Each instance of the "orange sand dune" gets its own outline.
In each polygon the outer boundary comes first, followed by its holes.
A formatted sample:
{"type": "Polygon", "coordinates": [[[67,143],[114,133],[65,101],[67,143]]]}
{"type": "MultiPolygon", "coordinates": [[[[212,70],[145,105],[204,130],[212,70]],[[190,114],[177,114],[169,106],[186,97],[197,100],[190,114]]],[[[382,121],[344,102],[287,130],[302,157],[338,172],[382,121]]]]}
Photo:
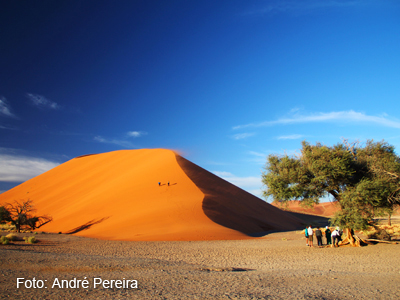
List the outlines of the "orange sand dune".
{"type": "Polygon", "coordinates": [[[300,201],[289,201],[286,203],[277,203],[275,202],[271,204],[282,209],[297,212],[316,215],[321,216],[328,217],[332,217],[340,208],[337,202],[325,202],[317,204],[314,204],[313,207],[304,207],[300,205],[300,201]]]}
{"type": "Polygon", "coordinates": [[[194,240],[245,239],[250,235],[271,230],[292,230],[301,226],[299,220],[199,167],[170,150],[158,149],[143,149],[141,150],[125,150],[77,157],[0,195],[0,204],[17,200],[33,200],[38,215],[52,215],[53,221],[38,229],[41,231],[71,233],[83,236],[114,240],[194,240]]]}

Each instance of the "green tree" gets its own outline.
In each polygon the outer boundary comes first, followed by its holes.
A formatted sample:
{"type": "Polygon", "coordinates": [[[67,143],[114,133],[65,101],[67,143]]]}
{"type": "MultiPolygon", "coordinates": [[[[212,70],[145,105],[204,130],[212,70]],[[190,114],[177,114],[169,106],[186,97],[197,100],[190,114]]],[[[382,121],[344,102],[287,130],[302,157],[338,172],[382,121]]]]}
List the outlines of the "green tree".
{"type": "Polygon", "coordinates": [[[33,215],[36,211],[33,205],[31,200],[27,200],[25,201],[14,201],[14,203],[7,203],[0,211],[0,217],[2,217],[1,221],[7,221],[12,223],[16,228],[19,233],[22,226],[29,226],[32,230],[40,227],[52,221],[52,217],[46,215],[40,216],[33,215]]]}
{"type": "Polygon", "coordinates": [[[321,198],[329,195],[339,203],[341,209],[331,220],[332,224],[345,228],[347,239],[352,245],[357,244],[352,233],[352,229],[365,229],[377,213],[384,210],[389,211],[399,204],[400,179],[400,160],[394,151],[394,147],[389,145],[385,142],[378,142],[368,141],[364,147],[360,146],[358,142],[350,143],[346,139],[342,143],[329,147],[321,144],[311,145],[305,141],[302,142],[301,154],[294,156],[288,156],[268,155],[265,171],[262,176],[262,180],[267,188],[263,193],[266,198],[271,196],[276,200],[283,202],[291,200],[299,200],[306,205],[318,203],[321,198]]]}

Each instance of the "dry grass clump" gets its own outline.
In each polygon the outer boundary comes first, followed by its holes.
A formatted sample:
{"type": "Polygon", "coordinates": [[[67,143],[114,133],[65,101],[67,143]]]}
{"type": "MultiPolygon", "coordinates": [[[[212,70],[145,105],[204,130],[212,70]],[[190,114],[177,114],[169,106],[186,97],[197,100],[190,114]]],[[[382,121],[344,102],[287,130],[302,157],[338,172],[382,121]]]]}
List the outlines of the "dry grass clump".
{"type": "Polygon", "coordinates": [[[4,245],[7,245],[9,243],[9,239],[5,236],[1,236],[0,239],[0,243],[4,245]]]}
{"type": "Polygon", "coordinates": [[[10,224],[0,224],[0,230],[3,231],[9,232],[14,231],[16,230],[15,226],[10,224]]]}
{"type": "Polygon", "coordinates": [[[381,229],[379,228],[374,232],[369,235],[368,236],[369,239],[375,239],[389,241],[391,240],[391,236],[390,235],[385,229],[381,229]]]}
{"type": "Polygon", "coordinates": [[[37,242],[36,237],[34,236],[29,236],[31,237],[26,237],[22,238],[26,241],[24,242],[27,243],[33,244],[37,242]]]}
{"type": "Polygon", "coordinates": [[[9,241],[15,241],[20,240],[17,235],[13,234],[14,233],[10,233],[5,236],[7,237],[9,241]]]}
{"type": "Polygon", "coordinates": [[[373,239],[384,240],[389,241],[394,237],[400,236],[400,226],[399,224],[395,224],[393,225],[380,225],[373,227],[369,227],[368,230],[364,231],[360,231],[360,234],[365,234],[369,239],[373,239]]]}

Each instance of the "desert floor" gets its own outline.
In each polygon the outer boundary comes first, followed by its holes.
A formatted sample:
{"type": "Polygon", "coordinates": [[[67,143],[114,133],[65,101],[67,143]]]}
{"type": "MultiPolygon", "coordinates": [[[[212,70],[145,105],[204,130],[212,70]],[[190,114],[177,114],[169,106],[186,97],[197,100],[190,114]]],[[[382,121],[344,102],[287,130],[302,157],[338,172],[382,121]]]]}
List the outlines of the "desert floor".
{"type": "MultiPolygon", "coordinates": [[[[0,260],[1,264],[0,289],[2,299],[163,299],[400,299],[400,245],[379,244],[358,248],[347,247],[333,248],[307,248],[303,235],[298,232],[283,232],[270,234],[262,238],[250,240],[221,241],[171,242],[134,242],[106,241],[60,234],[37,234],[38,244],[27,244],[15,241],[13,245],[0,245],[0,260]],[[95,287],[94,283],[95,277],[97,281],[116,280],[127,283],[127,280],[137,280],[137,288],[103,288],[101,284],[95,287]],[[74,280],[88,280],[88,288],[61,288],[54,283],[74,280]],[[42,288],[26,288],[33,278],[43,281],[42,288]],[[17,277],[23,283],[17,289],[17,277]]],[[[28,235],[21,233],[20,237],[28,235]]]]}

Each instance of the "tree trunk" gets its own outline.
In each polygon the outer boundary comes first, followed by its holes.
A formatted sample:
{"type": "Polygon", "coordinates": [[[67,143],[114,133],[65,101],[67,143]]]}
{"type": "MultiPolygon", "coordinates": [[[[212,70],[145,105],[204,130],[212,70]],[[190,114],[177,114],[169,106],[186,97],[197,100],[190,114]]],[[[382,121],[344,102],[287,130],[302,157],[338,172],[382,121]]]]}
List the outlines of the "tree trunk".
{"type": "Polygon", "coordinates": [[[392,225],[391,222],[391,215],[392,214],[388,213],[388,225],[391,226],[392,225]]]}
{"type": "Polygon", "coordinates": [[[347,228],[343,230],[346,235],[346,236],[340,243],[339,241],[339,245],[344,245],[349,244],[354,247],[360,247],[366,244],[363,240],[353,234],[353,232],[351,228],[347,228]]]}

